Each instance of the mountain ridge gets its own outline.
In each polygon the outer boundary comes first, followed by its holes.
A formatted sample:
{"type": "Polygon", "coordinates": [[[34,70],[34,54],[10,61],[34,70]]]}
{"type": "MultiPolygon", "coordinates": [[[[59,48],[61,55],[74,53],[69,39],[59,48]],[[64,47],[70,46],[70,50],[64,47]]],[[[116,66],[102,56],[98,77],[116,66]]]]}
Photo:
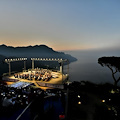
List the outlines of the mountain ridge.
{"type": "MultiPolygon", "coordinates": [[[[73,62],[77,60],[77,59],[68,54],[66,54],[63,52],[59,52],[52,49],[45,45],[39,45],[23,47],[17,47],[7,46],[3,44],[4,45],[0,45],[0,64],[1,68],[0,71],[0,75],[2,75],[4,73],[8,72],[8,64],[7,64],[3,61],[7,58],[14,58],[27,57],[28,59],[26,63],[27,69],[31,68],[31,62],[30,58],[34,57],[37,58],[41,57],[44,58],[57,58],[68,59],[70,64],[70,62],[73,62]]],[[[50,68],[54,68],[60,65],[59,64],[58,62],[36,62],[35,65],[37,67],[45,67],[48,63],[50,68]]],[[[22,67],[23,67],[23,63],[21,62],[14,62],[14,64],[11,63],[11,71],[21,71],[22,67]]]]}
{"type": "Polygon", "coordinates": [[[30,46],[18,47],[8,46],[4,44],[3,44],[1,45],[0,46],[0,55],[6,56],[7,58],[15,56],[13,57],[29,57],[27,58],[34,57],[48,57],[53,58],[51,57],[56,58],[60,58],[67,59],[71,62],[78,60],[76,58],[71,56],[72,55],[66,54],[63,52],[59,52],[54,50],[46,45],[38,45],[30,46]]]}
{"type": "Polygon", "coordinates": [[[53,50],[54,52],[54,50],[46,45],[40,44],[42,45],[38,45],[30,46],[32,45],[26,46],[17,46],[19,47],[8,46],[4,44],[2,44],[1,46],[0,44],[0,48],[4,49],[2,48],[13,49],[25,49],[38,48],[42,48],[46,49],[44,48],[51,50],[53,50]]]}

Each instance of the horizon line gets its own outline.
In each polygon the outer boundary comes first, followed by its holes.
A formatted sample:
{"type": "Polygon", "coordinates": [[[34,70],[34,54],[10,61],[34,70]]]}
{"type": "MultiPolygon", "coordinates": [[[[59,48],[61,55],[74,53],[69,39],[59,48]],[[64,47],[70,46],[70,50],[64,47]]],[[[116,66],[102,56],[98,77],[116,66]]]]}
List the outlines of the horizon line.
{"type": "Polygon", "coordinates": [[[91,48],[87,48],[73,49],[56,49],[52,47],[47,46],[49,45],[43,44],[38,44],[40,45],[37,44],[33,45],[29,45],[17,46],[13,46],[4,44],[0,44],[0,46],[4,45],[3,46],[16,48],[23,47],[29,47],[40,46],[44,45],[42,46],[46,46],[53,49],[53,50],[61,52],[59,51],[63,52],[61,51],[67,51],[65,52],[70,51],[83,51],[92,50],[90,51],[95,50],[118,50],[119,48],[118,47],[114,48],[113,47],[101,48],[97,48],[95,47],[91,48]]]}

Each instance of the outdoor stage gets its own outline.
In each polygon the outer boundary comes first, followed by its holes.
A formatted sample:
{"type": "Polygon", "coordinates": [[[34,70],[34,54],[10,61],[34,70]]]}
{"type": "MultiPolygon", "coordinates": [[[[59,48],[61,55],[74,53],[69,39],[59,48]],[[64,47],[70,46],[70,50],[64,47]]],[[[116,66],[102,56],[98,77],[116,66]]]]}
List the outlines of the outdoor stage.
{"type": "Polygon", "coordinates": [[[34,83],[35,86],[40,88],[42,89],[46,89],[55,88],[64,89],[63,86],[64,88],[63,84],[67,79],[68,78],[68,74],[65,75],[58,71],[55,72],[55,71],[43,69],[41,70],[46,72],[44,74],[48,75],[46,74],[50,75],[50,79],[47,81],[46,82],[47,77],[44,79],[43,80],[44,75],[43,74],[40,80],[36,79],[35,75],[36,76],[38,77],[38,73],[42,71],[40,70],[31,70],[33,71],[29,70],[25,72],[22,72],[16,73],[10,76],[11,77],[7,76],[3,77],[3,80],[7,81],[6,80],[10,83],[9,84],[11,83],[8,81],[12,81],[12,84],[17,84],[17,82],[32,83],[30,84],[34,83]],[[28,77],[26,80],[25,75],[28,75],[28,77]],[[35,76],[30,78],[31,75],[35,76]],[[20,75],[22,76],[24,77],[20,77],[20,75]],[[48,71],[49,73],[49,74],[47,73],[48,71]],[[17,77],[15,76],[16,74],[17,76],[17,77]]]}
{"type": "MultiPolygon", "coordinates": [[[[33,84],[37,87],[43,88],[41,89],[54,88],[65,89],[63,87],[64,82],[66,82],[68,77],[69,71],[67,74],[63,74],[63,65],[65,61],[68,65],[68,72],[69,70],[69,61],[67,59],[57,58],[32,58],[30,59],[32,63],[32,69],[30,69],[26,70],[26,61],[29,59],[27,58],[15,58],[11,59],[5,59],[5,61],[9,66],[9,72],[8,76],[4,75],[3,76],[2,80],[10,83],[11,82],[16,82],[12,84],[14,84],[19,81],[24,82],[35,83],[33,84]],[[48,69],[38,68],[39,67],[35,68],[34,69],[35,65],[35,61],[40,61],[44,62],[42,61],[54,62],[58,62],[60,65],[60,70],[58,71],[53,71],[48,69]],[[11,63],[13,62],[17,62],[19,61],[24,62],[24,72],[15,73],[11,72],[11,63]]],[[[21,82],[20,84],[22,84],[21,82]]]]}

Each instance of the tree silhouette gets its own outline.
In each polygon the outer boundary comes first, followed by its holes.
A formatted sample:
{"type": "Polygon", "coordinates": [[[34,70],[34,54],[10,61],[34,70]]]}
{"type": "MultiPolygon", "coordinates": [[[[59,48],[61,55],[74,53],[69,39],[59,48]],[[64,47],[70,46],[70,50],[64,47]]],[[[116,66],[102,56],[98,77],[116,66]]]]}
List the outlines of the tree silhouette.
{"type": "Polygon", "coordinates": [[[117,86],[117,84],[120,80],[120,77],[117,77],[116,74],[119,73],[120,73],[120,57],[116,57],[112,56],[114,57],[102,57],[98,59],[98,63],[102,66],[104,66],[102,67],[106,66],[111,70],[113,79],[114,81],[114,85],[117,86]]]}

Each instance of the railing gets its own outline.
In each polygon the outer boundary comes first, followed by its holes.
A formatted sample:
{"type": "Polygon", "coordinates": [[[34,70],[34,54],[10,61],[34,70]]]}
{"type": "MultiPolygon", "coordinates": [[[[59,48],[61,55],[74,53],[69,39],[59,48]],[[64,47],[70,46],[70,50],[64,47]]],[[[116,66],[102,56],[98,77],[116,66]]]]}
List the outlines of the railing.
{"type": "Polygon", "coordinates": [[[33,101],[28,104],[28,105],[19,116],[18,116],[16,120],[20,120],[25,112],[27,111],[33,102],[33,101]]]}
{"type": "MultiPolygon", "coordinates": [[[[5,77],[3,76],[8,76],[10,74],[8,73],[3,73],[4,74],[1,76],[5,77]]],[[[17,73],[19,71],[12,71],[11,74],[17,73]]]]}
{"type": "MultiPolygon", "coordinates": [[[[36,102],[34,100],[28,104],[28,105],[16,119],[16,120],[25,120],[26,118],[27,120],[31,120],[30,109],[32,109],[30,108],[33,103],[33,102],[36,102]]],[[[52,96],[46,96],[44,98],[45,99],[45,103],[44,103],[44,113],[46,113],[52,107],[52,104],[50,104],[51,102],[50,101],[52,100],[47,98],[51,98],[52,96]],[[47,102],[47,101],[49,101],[47,102]],[[47,104],[46,104],[47,103],[47,104]]],[[[32,119],[33,118],[33,120],[36,118],[37,115],[36,113],[35,114],[33,113],[32,119]]],[[[36,107],[36,109],[39,109],[36,107]]]]}

